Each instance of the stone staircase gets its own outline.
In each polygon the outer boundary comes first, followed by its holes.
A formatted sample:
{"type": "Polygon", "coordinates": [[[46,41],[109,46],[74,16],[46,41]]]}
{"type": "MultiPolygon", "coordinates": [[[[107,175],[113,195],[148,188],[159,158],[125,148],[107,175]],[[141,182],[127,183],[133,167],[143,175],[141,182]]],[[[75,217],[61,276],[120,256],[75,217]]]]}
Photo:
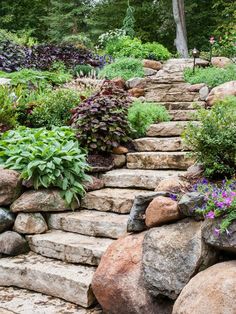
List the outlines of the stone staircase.
{"type": "Polygon", "coordinates": [[[34,291],[64,300],[80,306],[69,313],[86,313],[80,307],[88,308],[94,304],[95,298],[91,289],[92,277],[103,254],[113,241],[126,233],[127,221],[135,196],[153,191],[160,181],[171,176],[183,173],[194,162],[187,155],[188,148],[184,147],[180,135],[184,129],[188,120],[193,120],[194,107],[193,103],[197,102],[201,107],[205,103],[199,101],[199,93],[187,91],[188,85],[183,82],[183,68],[190,65],[189,61],[183,60],[177,61],[169,60],[164,67],[156,76],[147,79],[146,94],[146,101],[162,103],[169,111],[173,121],[151,125],[145,137],[133,141],[137,152],[127,153],[127,167],[109,171],[101,176],[105,183],[105,188],[87,193],[81,204],[81,210],[74,212],[54,213],[48,214],[48,223],[50,230],[46,233],[27,237],[32,252],[26,255],[0,259],[0,286],[14,286],[34,291]]]}

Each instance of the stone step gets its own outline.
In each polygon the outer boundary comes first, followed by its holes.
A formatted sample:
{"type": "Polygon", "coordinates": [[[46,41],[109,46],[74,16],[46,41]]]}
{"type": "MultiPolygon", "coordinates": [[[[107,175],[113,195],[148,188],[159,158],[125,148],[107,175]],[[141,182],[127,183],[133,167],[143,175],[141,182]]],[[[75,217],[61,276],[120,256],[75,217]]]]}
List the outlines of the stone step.
{"type": "Polygon", "coordinates": [[[176,102],[164,102],[158,103],[166,107],[166,109],[171,110],[192,110],[200,108],[204,108],[205,106],[205,102],[198,101],[192,102],[182,102],[184,101],[179,102],[175,101],[176,102]]]}
{"type": "MultiPolygon", "coordinates": [[[[3,314],[7,313],[16,314],[67,314],[92,314],[92,310],[88,310],[79,306],[55,297],[50,296],[37,292],[30,291],[25,289],[21,289],[13,287],[0,287],[0,313],[3,314]]],[[[100,313],[98,309],[96,313],[100,313]]]]}
{"type": "Polygon", "coordinates": [[[156,124],[152,124],[149,128],[147,132],[147,136],[154,137],[166,137],[179,136],[182,134],[188,123],[188,121],[171,121],[169,122],[163,122],[156,124]]]}
{"type": "Polygon", "coordinates": [[[145,90],[145,98],[147,101],[158,102],[190,102],[199,101],[199,92],[192,92],[188,91],[190,84],[182,83],[176,83],[178,84],[170,83],[162,84],[158,83],[153,80],[151,80],[151,81],[147,83],[145,90]]]}
{"type": "Polygon", "coordinates": [[[57,297],[84,307],[89,307],[94,303],[95,299],[91,287],[91,282],[96,268],[91,266],[90,267],[79,265],[74,265],[44,257],[31,252],[26,255],[19,255],[15,257],[3,258],[0,259],[0,286],[13,286],[43,293],[49,296],[57,297]]]}
{"type": "Polygon", "coordinates": [[[172,121],[191,121],[196,120],[196,116],[197,110],[170,110],[169,112],[172,121]]]}
{"type": "Polygon", "coordinates": [[[77,263],[91,265],[98,265],[102,256],[108,247],[114,240],[103,238],[99,238],[91,237],[74,233],[66,232],[59,230],[52,230],[44,234],[41,234],[29,236],[27,238],[30,248],[33,252],[37,253],[46,257],[58,259],[64,261],[71,263],[77,263]]]}
{"type": "Polygon", "coordinates": [[[63,213],[53,213],[48,216],[48,224],[50,229],[54,229],[72,232],[90,236],[100,237],[104,237],[116,239],[126,233],[127,223],[129,215],[125,215],[107,212],[101,212],[94,210],[81,210],[77,212],[63,213]]]}
{"type": "Polygon", "coordinates": [[[85,197],[82,199],[81,206],[86,209],[93,209],[106,212],[109,211],[117,213],[121,213],[125,214],[130,212],[135,196],[145,193],[149,192],[146,190],[123,189],[113,188],[105,188],[100,190],[94,191],[87,193],[85,197]]]}
{"type": "Polygon", "coordinates": [[[194,163],[193,159],[189,158],[185,152],[139,152],[135,153],[131,153],[127,154],[127,168],[132,169],[172,169],[185,170],[189,167],[194,163]]]}
{"type": "Polygon", "coordinates": [[[166,151],[182,151],[184,148],[183,142],[181,138],[179,137],[160,138],[150,137],[145,137],[147,138],[142,138],[134,140],[133,143],[135,147],[135,149],[139,152],[145,152],[166,151]]]}
{"type": "Polygon", "coordinates": [[[181,171],[149,170],[142,170],[122,169],[119,169],[110,171],[103,175],[103,179],[106,187],[113,187],[134,188],[138,188],[152,190],[156,188],[160,181],[169,177],[173,175],[183,174],[185,171],[181,171]]]}

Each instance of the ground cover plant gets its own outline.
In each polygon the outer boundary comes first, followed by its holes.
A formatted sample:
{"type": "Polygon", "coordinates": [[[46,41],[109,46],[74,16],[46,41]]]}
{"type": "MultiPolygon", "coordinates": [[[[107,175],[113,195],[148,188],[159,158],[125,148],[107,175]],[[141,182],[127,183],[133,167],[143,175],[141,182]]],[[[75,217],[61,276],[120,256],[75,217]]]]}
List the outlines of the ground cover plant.
{"type": "Polygon", "coordinates": [[[82,183],[90,179],[85,173],[88,168],[85,151],[81,149],[79,144],[72,129],[65,127],[60,128],[56,127],[51,130],[47,130],[43,128],[37,129],[32,129],[24,127],[20,127],[15,130],[8,131],[1,135],[0,140],[0,165],[6,168],[16,170],[20,172],[23,179],[27,180],[31,180],[35,189],[42,187],[46,188],[53,187],[59,188],[67,203],[71,205],[77,199],[77,195],[82,196],[85,191],[82,183]]]}
{"type": "Polygon", "coordinates": [[[205,218],[208,219],[216,219],[219,221],[219,225],[214,231],[215,235],[218,236],[222,233],[226,232],[230,237],[230,232],[229,230],[231,225],[236,219],[236,180],[223,180],[223,182],[217,183],[212,183],[205,179],[200,182],[194,185],[194,189],[204,195],[205,202],[203,206],[199,208],[195,208],[194,210],[205,218]]]}
{"type": "Polygon", "coordinates": [[[157,103],[144,103],[138,100],[134,102],[133,102],[131,106],[129,107],[128,112],[128,119],[132,127],[133,131],[133,137],[141,137],[145,135],[148,128],[152,123],[156,123],[170,120],[170,117],[165,107],[157,104],[157,103]]]}
{"type": "Polygon", "coordinates": [[[197,68],[194,74],[192,70],[192,69],[189,68],[185,69],[184,74],[185,81],[191,84],[205,83],[207,85],[212,88],[222,84],[226,82],[231,81],[236,79],[236,65],[229,65],[228,67],[224,68],[213,67],[203,68],[197,68]]]}
{"type": "Polygon", "coordinates": [[[31,69],[23,69],[18,71],[9,73],[3,72],[5,71],[0,71],[0,77],[8,78],[11,79],[11,85],[15,86],[20,85],[27,87],[27,86],[36,87],[40,85],[42,87],[49,87],[50,85],[54,85],[53,86],[62,84],[72,80],[73,76],[70,73],[63,70],[54,71],[48,72],[50,71],[43,71],[31,69]]]}
{"type": "Polygon", "coordinates": [[[198,112],[197,117],[200,122],[200,124],[189,123],[189,124],[183,135],[185,143],[193,150],[193,154],[199,163],[203,164],[205,171],[205,175],[212,178],[223,177],[232,177],[236,170],[236,97],[231,97],[219,102],[213,106],[211,110],[201,109],[198,112]]]}
{"type": "Polygon", "coordinates": [[[90,97],[74,109],[72,111],[72,116],[71,121],[72,127],[76,129],[77,137],[82,146],[87,148],[90,153],[108,153],[112,152],[113,148],[118,146],[121,143],[128,142],[131,129],[127,117],[129,101],[125,92],[116,88],[111,82],[106,81],[103,86],[100,92],[90,97]]]}
{"type": "Polygon", "coordinates": [[[116,58],[125,57],[130,57],[142,59],[165,60],[166,60],[172,56],[167,49],[162,45],[156,42],[148,43],[143,43],[137,38],[132,39],[128,36],[124,36],[115,40],[109,41],[106,46],[105,51],[108,54],[116,58]]]}
{"type": "Polygon", "coordinates": [[[127,80],[134,77],[144,77],[144,73],[143,66],[141,60],[133,58],[129,58],[125,57],[124,58],[120,58],[116,59],[113,63],[106,65],[99,73],[99,77],[104,78],[111,79],[119,77],[124,79],[127,80]]]}

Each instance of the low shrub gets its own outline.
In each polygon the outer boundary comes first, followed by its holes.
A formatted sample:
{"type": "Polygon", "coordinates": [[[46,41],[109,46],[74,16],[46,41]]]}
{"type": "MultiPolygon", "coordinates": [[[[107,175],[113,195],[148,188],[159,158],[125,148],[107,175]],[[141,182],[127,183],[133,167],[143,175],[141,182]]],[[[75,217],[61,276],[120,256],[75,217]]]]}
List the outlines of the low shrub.
{"type": "Polygon", "coordinates": [[[188,147],[190,147],[193,151],[193,155],[196,157],[197,161],[204,165],[205,169],[205,175],[210,178],[225,177],[225,176],[230,177],[235,173],[236,167],[236,97],[232,97],[218,102],[211,110],[201,109],[197,112],[197,117],[201,124],[198,125],[190,123],[184,133],[184,139],[188,147]]]}
{"type": "Polygon", "coordinates": [[[141,137],[145,135],[147,130],[152,123],[156,123],[170,120],[170,116],[169,116],[168,112],[164,106],[159,105],[155,103],[143,103],[140,101],[136,101],[129,107],[128,114],[128,119],[134,131],[133,134],[134,137],[141,137]]]}
{"type": "Polygon", "coordinates": [[[26,106],[26,110],[30,109],[29,110],[27,119],[29,126],[34,127],[45,127],[49,129],[53,126],[63,126],[68,125],[70,118],[71,114],[70,110],[78,105],[80,101],[80,94],[75,91],[67,89],[58,89],[60,90],[49,91],[39,96],[35,103],[30,101],[26,106]]]}
{"type": "Polygon", "coordinates": [[[227,235],[230,236],[230,227],[232,223],[236,220],[236,180],[225,180],[217,184],[209,182],[204,178],[202,181],[194,185],[194,190],[199,192],[204,195],[205,203],[201,208],[195,208],[194,210],[205,218],[208,219],[219,219],[219,225],[214,231],[215,236],[218,236],[222,233],[226,232],[227,235]]]}
{"type": "Polygon", "coordinates": [[[5,132],[0,138],[0,164],[5,168],[16,170],[20,172],[23,179],[28,180],[32,180],[35,189],[42,187],[46,188],[51,187],[56,187],[62,190],[62,195],[68,204],[72,204],[77,199],[77,195],[83,195],[85,191],[82,183],[89,178],[85,173],[88,168],[86,161],[86,156],[84,152],[80,147],[74,133],[71,129],[66,127],[60,128],[54,128],[50,131],[43,128],[39,129],[31,129],[23,127],[19,127],[18,129],[5,132]]]}
{"type": "Polygon", "coordinates": [[[75,66],[75,68],[73,70],[73,75],[76,76],[83,77],[94,76],[96,77],[98,73],[98,69],[93,67],[92,66],[88,64],[83,64],[85,65],[79,65],[75,66]]]}
{"type": "Polygon", "coordinates": [[[192,69],[189,68],[185,69],[184,74],[185,81],[191,84],[205,83],[206,84],[210,87],[214,87],[222,84],[226,82],[231,81],[236,79],[236,65],[231,65],[225,68],[212,67],[204,68],[197,68],[194,74],[192,70],[192,69]]]}
{"type": "Polygon", "coordinates": [[[127,120],[128,106],[129,103],[125,91],[116,89],[110,82],[105,82],[105,83],[100,92],[91,97],[74,109],[72,111],[71,125],[76,129],[77,137],[82,146],[87,148],[92,153],[108,153],[110,152],[121,143],[127,142],[129,139],[129,135],[131,131],[129,124],[127,120]]]}
{"type": "Polygon", "coordinates": [[[16,109],[14,105],[14,99],[15,95],[12,93],[10,88],[6,86],[0,86],[0,132],[2,132],[15,127],[17,124],[17,118],[16,109]]]}
{"type": "Polygon", "coordinates": [[[126,80],[127,80],[134,77],[144,77],[144,72],[142,63],[140,60],[132,58],[122,58],[118,59],[113,63],[106,65],[99,73],[99,77],[104,78],[111,79],[115,78],[120,77],[126,80]]]}
{"type": "Polygon", "coordinates": [[[125,57],[130,57],[142,59],[165,60],[166,60],[171,57],[171,55],[169,51],[162,45],[156,42],[150,43],[145,43],[143,44],[140,40],[136,38],[132,39],[128,36],[124,36],[116,40],[108,42],[108,43],[105,50],[107,54],[108,54],[116,58],[125,57]]]}

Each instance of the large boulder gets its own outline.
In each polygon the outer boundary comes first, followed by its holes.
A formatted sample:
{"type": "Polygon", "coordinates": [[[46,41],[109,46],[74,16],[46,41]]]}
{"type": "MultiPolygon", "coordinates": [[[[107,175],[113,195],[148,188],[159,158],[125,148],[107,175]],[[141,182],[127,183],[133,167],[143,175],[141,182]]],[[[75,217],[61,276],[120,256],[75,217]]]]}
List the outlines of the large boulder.
{"type": "Polygon", "coordinates": [[[205,220],[202,227],[202,231],[203,237],[206,243],[214,247],[219,250],[227,251],[236,254],[236,221],[232,222],[232,223],[228,230],[229,234],[225,233],[223,233],[219,234],[219,227],[223,219],[219,218],[217,219],[209,219],[205,220]]]}
{"type": "Polygon", "coordinates": [[[221,68],[224,68],[231,64],[232,64],[232,63],[231,59],[230,59],[226,57],[212,57],[211,62],[213,66],[221,68]]]}
{"type": "Polygon", "coordinates": [[[18,255],[24,253],[26,253],[29,249],[27,241],[20,235],[18,233],[11,231],[7,231],[5,232],[0,234],[0,254],[3,254],[13,256],[18,255]]]}
{"type": "Polygon", "coordinates": [[[157,71],[162,69],[162,67],[163,67],[161,62],[153,60],[144,59],[143,62],[143,66],[146,68],[152,69],[157,71]]]}
{"type": "MultiPolygon", "coordinates": [[[[55,190],[51,190],[41,189],[42,190],[33,191],[35,190],[25,192],[12,204],[10,208],[12,212],[54,212],[68,210],[70,209],[68,205],[66,203],[62,198],[59,191],[55,190]]],[[[79,209],[79,204],[76,203],[74,207],[79,209]]]]}
{"type": "Polygon", "coordinates": [[[41,213],[19,213],[15,221],[14,228],[15,231],[22,234],[38,234],[46,232],[48,229],[47,224],[44,218],[41,213]]]}
{"type": "Polygon", "coordinates": [[[4,169],[0,168],[0,206],[3,205],[8,205],[12,203],[12,202],[20,196],[21,192],[21,183],[20,174],[17,172],[13,170],[4,169]]]}
{"type": "Polygon", "coordinates": [[[0,233],[1,233],[9,229],[13,226],[15,218],[15,215],[9,211],[10,210],[4,208],[0,208],[0,233]]]}
{"type": "Polygon", "coordinates": [[[221,100],[229,96],[236,96],[236,81],[231,81],[220,85],[212,89],[208,96],[206,100],[207,101],[207,105],[210,106],[214,105],[217,101],[217,100],[221,100]]]}
{"type": "Polygon", "coordinates": [[[190,184],[186,181],[185,181],[178,176],[170,176],[170,177],[160,181],[160,182],[156,188],[155,191],[164,191],[172,193],[177,193],[184,192],[189,188],[190,184]]]}
{"type": "Polygon", "coordinates": [[[201,272],[191,279],[191,280],[182,291],[174,306],[173,314],[190,314],[188,313],[196,314],[235,314],[236,312],[236,260],[217,264],[201,272]]]}
{"type": "Polygon", "coordinates": [[[202,239],[201,228],[201,222],[197,222],[186,219],[180,222],[152,229],[146,233],[143,244],[143,262],[144,278],[147,288],[151,294],[155,296],[162,295],[166,296],[172,299],[176,299],[184,287],[195,274],[201,270],[211,265],[215,260],[215,251],[206,245],[202,239]]]}
{"type": "Polygon", "coordinates": [[[141,271],[142,247],[144,233],[141,234],[128,236],[116,241],[111,245],[103,256],[96,272],[93,278],[92,287],[94,293],[99,303],[102,307],[105,313],[114,314],[163,314],[171,313],[172,307],[170,302],[165,301],[159,302],[150,296],[144,286],[141,271]]]}
{"type": "Polygon", "coordinates": [[[172,222],[177,220],[180,219],[180,214],[178,210],[178,202],[168,197],[161,196],[157,196],[159,197],[154,198],[148,206],[146,210],[145,216],[146,216],[145,220],[146,226],[150,228],[153,227],[166,223],[172,222]]]}
{"type": "Polygon", "coordinates": [[[149,204],[155,197],[160,196],[167,196],[170,194],[163,192],[148,192],[150,193],[141,194],[135,197],[132,208],[131,209],[130,214],[127,225],[127,231],[130,232],[138,232],[142,231],[146,229],[145,218],[145,212],[149,204]]]}

